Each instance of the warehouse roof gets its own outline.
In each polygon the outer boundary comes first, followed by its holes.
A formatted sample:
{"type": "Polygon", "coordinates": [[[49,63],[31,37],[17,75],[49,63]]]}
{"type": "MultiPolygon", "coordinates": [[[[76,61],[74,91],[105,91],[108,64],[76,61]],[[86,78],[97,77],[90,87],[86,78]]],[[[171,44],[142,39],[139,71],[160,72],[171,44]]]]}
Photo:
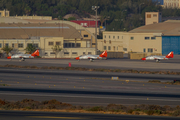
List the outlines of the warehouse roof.
{"type": "Polygon", "coordinates": [[[0,39],[27,39],[33,37],[64,37],[66,39],[76,39],[74,38],[80,39],[81,37],[81,35],[76,28],[72,27],[71,25],[65,24],[61,24],[53,23],[55,24],[45,23],[10,23],[0,23],[0,39]]]}
{"type": "Polygon", "coordinates": [[[152,24],[144,26],[134,29],[128,32],[131,33],[161,33],[165,36],[170,36],[168,35],[173,36],[180,36],[180,20],[170,20],[160,23],[152,24]]]}

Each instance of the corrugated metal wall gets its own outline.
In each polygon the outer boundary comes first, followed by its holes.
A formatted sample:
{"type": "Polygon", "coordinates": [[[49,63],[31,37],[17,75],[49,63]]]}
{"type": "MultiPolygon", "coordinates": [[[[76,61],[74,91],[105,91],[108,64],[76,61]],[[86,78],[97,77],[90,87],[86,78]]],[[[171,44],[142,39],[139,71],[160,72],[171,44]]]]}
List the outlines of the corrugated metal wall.
{"type": "Polygon", "coordinates": [[[171,51],[173,51],[175,55],[176,54],[180,54],[180,36],[162,36],[162,54],[167,54],[171,51]]]}

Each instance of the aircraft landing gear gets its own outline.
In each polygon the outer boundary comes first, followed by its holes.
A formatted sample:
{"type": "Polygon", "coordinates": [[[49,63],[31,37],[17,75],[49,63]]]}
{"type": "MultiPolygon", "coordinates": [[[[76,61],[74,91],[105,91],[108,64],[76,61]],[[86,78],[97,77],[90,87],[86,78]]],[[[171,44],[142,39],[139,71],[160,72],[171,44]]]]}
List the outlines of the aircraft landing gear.
{"type": "Polygon", "coordinates": [[[19,59],[20,63],[21,61],[25,61],[24,57],[23,59],[22,57],[20,61],[19,59]]]}
{"type": "Polygon", "coordinates": [[[91,59],[90,58],[90,62],[93,62],[95,60],[91,59]]]}
{"type": "Polygon", "coordinates": [[[158,59],[156,59],[156,63],[159,63],[161,61],[158,59]]]}

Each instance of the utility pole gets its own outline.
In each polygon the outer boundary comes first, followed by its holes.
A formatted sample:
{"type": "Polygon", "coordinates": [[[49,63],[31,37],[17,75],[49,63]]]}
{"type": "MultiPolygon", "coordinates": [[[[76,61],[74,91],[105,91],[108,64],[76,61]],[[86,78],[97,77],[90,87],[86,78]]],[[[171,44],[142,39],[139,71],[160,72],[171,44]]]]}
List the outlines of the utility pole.
{"type": "Polygon", "coordinates": [[[145,4],[143,3],[142,2],[139,6],[139,14],[140,16],[141,9],[141,5],[145,4]]]}
{"type": "MultiPolygon", "coordinates": [[[[97,56],[97,9],[100,7],[98,6],[92,6],[92,11],[93,9],[96,13],[96,22],[95,35],[95,53],[97,56]]],[[[92,44],[92,43],[91,42],[91,44],[92,44]]]]}

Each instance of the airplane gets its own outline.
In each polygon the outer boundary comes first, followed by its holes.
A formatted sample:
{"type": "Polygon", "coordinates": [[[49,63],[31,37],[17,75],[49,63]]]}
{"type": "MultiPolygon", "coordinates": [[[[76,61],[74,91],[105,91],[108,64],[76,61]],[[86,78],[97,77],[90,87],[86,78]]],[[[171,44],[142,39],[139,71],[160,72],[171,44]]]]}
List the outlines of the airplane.
{"type": "Polygon", "coordinates": [[[92,62],[96,59],[102,59],[107,57],[107,50],[105,51],[100,55],[82,55],[78,57],[74,58],[79,61],[79,60],[84,59],[89,59],[90,61],[91,62],[92,62]]]}
{"type": "Polygon", "coordinates": [[[7,59],[12,59],[10,60],[17,58],[22,59],[19,61],[25,61],[25,59],[31,59],[35,57],[35,56],[39,56],[39,50],[36,50],[34,53],[30,54],[17,54],[10,56],[7,57],[7,59]]]}
{"type": "Polygon", "coordinates": [[[149,56],[141,59],[145,61],[146,60],[156,60],[156,62],[159,62],[161,60],[166,60],[170,58],[173,58],[174,56],[174,54],[172,50],[168,55],[164,56],[149,56]]]}

